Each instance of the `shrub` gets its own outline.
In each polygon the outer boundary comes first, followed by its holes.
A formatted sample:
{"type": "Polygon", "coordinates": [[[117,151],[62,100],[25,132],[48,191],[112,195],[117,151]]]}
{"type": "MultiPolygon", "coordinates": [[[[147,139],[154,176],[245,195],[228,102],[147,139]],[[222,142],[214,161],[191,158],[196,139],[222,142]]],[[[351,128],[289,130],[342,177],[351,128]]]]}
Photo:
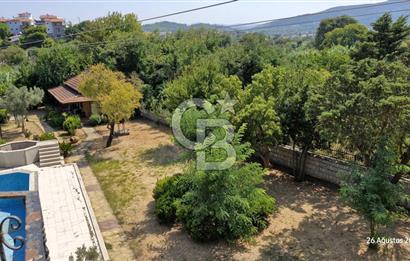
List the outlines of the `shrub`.
{"type": "Polygon", "coordinates": [[[0,145],[7,143],[7,141],[1,138],[0,139],[0,145]]]}
{"type": "MultiPolygon", "coordinates": [[[[232,167],[224,170],[197,170],[194,165],[187,169],[184,174],[159,180],[154,190],[155,208],[155,213],[161,222],[172,223],[176,221],[182,222],[185,229],[195,240],[209,240],[220,239],[233,240],[252,236],[268,226],[268,215],[275,209],[275,200],[267,194],[260,186],[263,181],[264,171],[258,163],[249,164],[244,161],[253,153],[248,143],[240,145],[240,139],[243,132],[243,127],[234,140],[234,146],[237,156],[237,161],[232,167]]],[[[220,151],[206,148],[207,158],[212,159],[220,158],[220,151]]]]}
{"type": "Polygon", "coordinates": [[[156,201],[154,213],[157,216],[161,223],[170,224],[175,223],[176,215],[176,208],[175,204],[176,200],[182,197],[189,190],[192,185],[192,181],[189,176],[180,174],[178,174],[171,177],[166,177],[158,181],[155,187],[153,192],[153,196],[156,201]]]}
{"type": "Polygon", "coordinates": [[[96,126],[101,124],[102,120],[101,116],[98,114],[94,114],[90,116],[89,119],[89,124],[92,126],[96,126]]]}
{"type": "Polygon", "coordinates": [[[32,134],[31,131],[27,130],[24,130],[24,134],[25,138],[29,138],[32,134]]]}
{"type": "Polygon", "coordinates": [[[8,123],[7,122],[9,118],[8,115],[8,113],[7,109],[0,109],[0,124],[8,123]]]}
{"type": "Polygon", "coordinates": [[[44,133],[43,133],[39,136],[35,137],[35,139],[37,139],[41,141],[51,140],[55,139],[54,133],[50,132],[46,132],[44,133]]]}
{"type": "Polygon", "coordinates": [[[48,116],[49,122],[51,126],[52,127],[58,129],[62,128],[63,124],[65,120],[64,116],[60,113],[53,111],[48,114],[48,116]]]}
{"type": "Polygon", "coordinates": [[[69,142],[67,143],[64,141],[59,143],[59,147],[62,153],[63,153],[63,157],[66,158],[70,154],[73,149],[73,145],[70,143],[69,142]]]}
{"type": "Polygon", "coordinates": [[[76,129],[77,129],[81,127],[81,122],[80,118],[76,115],[71,115],[67,117],[63,123],[63,129],[68,132],[71,136],[76,134],[75,133],[76,129]]]}

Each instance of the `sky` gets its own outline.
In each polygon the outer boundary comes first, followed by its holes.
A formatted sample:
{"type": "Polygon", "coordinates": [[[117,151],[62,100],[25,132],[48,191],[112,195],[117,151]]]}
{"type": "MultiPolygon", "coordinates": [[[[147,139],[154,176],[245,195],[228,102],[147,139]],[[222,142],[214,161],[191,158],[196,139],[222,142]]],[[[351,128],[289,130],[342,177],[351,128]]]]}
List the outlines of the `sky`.
{"type": "MultiPolygon", "coordinates": [[[[157,16],[226,1],[225,0],[151,0],[80,0],[0,0],[0,17],[10,18],[19,13],[26,11],[32,13],[35,18],[47,13],[56,15],[74,23],[103,16],[110,12],[117,11],[124,13],[135,13],[141,19],[157,16]]],[[[230,4],[171,17],[164,18],[147,22],[148,23],[163,21],[170,21],[189,24],[198,23],[225,24],[225,25],[249,22],[268,19],[275,19],[316,12],[324,10],[332,7],[359,4],[384,2],[380,0],[278,0],[241,0],[230,4]]]]}

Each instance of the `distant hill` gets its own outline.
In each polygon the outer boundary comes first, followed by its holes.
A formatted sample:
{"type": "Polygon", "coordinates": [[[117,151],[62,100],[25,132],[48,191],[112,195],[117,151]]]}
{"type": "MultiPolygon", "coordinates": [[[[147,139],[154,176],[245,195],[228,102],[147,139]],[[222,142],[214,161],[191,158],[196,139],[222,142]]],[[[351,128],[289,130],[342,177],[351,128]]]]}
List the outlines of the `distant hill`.
{"type": "MultiPolygon", "coordinates": [[[[320,20],[336,16],[347,15],[354,17],[360,22],[368,26],[378,18],[385,12],[393,11],[392,14],[393,18],[395,19],[401,15],[410,15],[410,1],[400,0],[390,0],[388,1],[374,4],[356,5],[344,6],[331,8],[317,13],[308,14],[276,20],[276,21],[252,27],[247,26],[234,29],[242,30],[246,29],[250,31],[260,32],[272,35],[286,35],[290,36],[299,35],[314,35],[320,22],[320,20]],[[408,9],[404,11],[396,12],[398,10],[402,10],[404,9],[408,9]]],[[[144,31],[152,31],[157,30],[163,33],[170,32],[174,32],[178,30],[186,30],[190,28],[197,28],[201,27],[206,28],[212,28],[220,30],[232,31],[231,27],[227,26],[201,23],[190,25],[172,22],[160,22],[156,23],[143,25],[144,31]]]]}
{"type": "Polygon", "coordinates": [[[317,13],[302,15],[278,20],[253,27],[251,30],[259,32],[263,32],[272,35],[278,34],[279,35],[311,35],[315,33],[320,21],[320,20],[332,17],[344,15],[348,15],[356,18],[359,22],[369,26],[385,12],[393,11],[392,15],[394,19],[402,15],[410,15],[410,1],[398,0],[390,0],[385,2],[373,4],[358,5],[344,6],[331,8],[317,13]],[[404,11],[396,12],[394,11],[408,9],[404,11]]]}
{"type": "Polygon", "coordinates": [[[190,28],[208,28],[224,30],[226,26],[212,24],[200,23],[189,25],[181,23],[179,23],[164,21],[166,22],[159,22],[151,24],[147,24],[143,25],[143,30],[147,32],[152,32],[157,30],[158,31],[162,33],[175,32],[179,30],[186,30],[190,28]]]}

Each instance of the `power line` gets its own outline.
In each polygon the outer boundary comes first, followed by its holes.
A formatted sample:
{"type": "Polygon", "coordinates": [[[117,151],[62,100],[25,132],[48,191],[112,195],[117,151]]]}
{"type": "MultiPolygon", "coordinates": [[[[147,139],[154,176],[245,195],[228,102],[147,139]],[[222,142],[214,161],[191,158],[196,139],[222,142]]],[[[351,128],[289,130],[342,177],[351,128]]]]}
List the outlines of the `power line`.
{"type": "MultiPolygon", "coordinates": [[[[97,46],[101,44],[108,44],[115,43],[128,42],[139,39],[136,37],[128,37],[130,38],[119,39],[111,41],[103,41],[91,43],[79,43],[76,45],[80,47],[97,46]]],[[[390,11],[390,13],[397,12],[401,12],[410,11],[410,9],[402,9],[400,10],[390,11]]],[[[385,12],[379,12],[377,13],[372,13],[364,14],[360,15],[361,16],[366,16],[370,15],[381,14],[385,12]]],[[[236,30],[236,32],[243,31],[249,31],[249,29],[245,30],[236,30]]],[[[296,24],[305,24],[301,22],[302,23],[293,23],[296,24]]],[[[359,15],[358,16],[351,16],[354,17],[358,17],[359,15]]],[[[309,21],[310,24],[313,21],[309,21]]],[[[262,28],[265,29],[270,29],[268,28],[262,28]]]]}
{"type": "Polygon", "coordinates": [[[250,25],[267,23],[270,22],[286,20],[297,18],[302,18],[302,17],[319,15],[332,13],[336,13],[345,11],[349,11],[375,7],[378,6],[384,6],[403,3],[410,2],[410,0],[403,0],[405,1],[385,2],[373,4],[369,4],[361,6],[344,8],[345,9],[333,10],[324,11],[320,12],[311,14],[305,14],[293,17],[274,19],[263,20],[251,22],[237,24],[226,26],[229,27],[237,27],[250,25]]]}
{"type": "MultiPolygon", "coordinates": [[[[183,14],[201,10],[229,4],[240,1],[238,0],[232,0],[219,3],[204,6],[185,10],[171,13],[163,15],[147,18],[139,20],[140,23],[144,22],[157,19],[183,14]]],[[[55,39],[62,39],[70,37],[87,33],[91,32],[104,31],[102,30],[114,29],[117,27],[115,26],[111,26],[113,27],[108,27],[100,29],[91,30],[79,32],[61,36],[59,37],[55,37],[55,39]]],[[[35,40],[37,41],[26,42],[28,43],[19,44],[22,46],[32,44],[41,43],[45,41],[46,40],[35,40]]],[[[0,48],[3,49],[5,48],[0,48]]]]}
{"type": "MultiPolygon", "coordinates": [[[[301,22],[285,23],[287,24],[272,25],[264,27],[254,28],[240,29],[236,29],[232,28],[232,30],[228,32],[237,32],[252,31],[256,31],[270,29],[278,27],[290,26],[297,25],[308,24],[322,21],[324,18],[323,19],[306,21],[301,22]]],[[[352,16],[349,16],[355,18],[360,17],[373,15],[377,15],[385,13],[393,13],[410,11],[410,9],[401,9],[397,10],[385,11],[370,13],[352,16]]]]}

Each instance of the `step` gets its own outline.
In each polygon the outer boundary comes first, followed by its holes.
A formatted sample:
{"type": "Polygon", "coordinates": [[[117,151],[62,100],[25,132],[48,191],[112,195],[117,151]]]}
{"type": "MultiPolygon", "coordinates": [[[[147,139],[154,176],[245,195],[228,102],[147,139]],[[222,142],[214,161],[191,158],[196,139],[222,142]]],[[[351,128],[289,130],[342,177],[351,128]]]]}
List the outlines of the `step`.
{"type": "Polygon", "coordinates": [[[45,155],[56,154],[60,154],[60,150],[58,149],[52,149],[54,150],[50,150],[40,151],[40,157],[44,155],[45,157],[45,155]]]}
{"type": "Polygon", "coordinates": [[[58,160],[62,160],[60,159],[60,155],[51,155],[51,156],[40,158],[40,163],[44,163],[58,160]]]}
{"type": "Polygon", "coordinates": [[[58,161],[49,162],[45,163],[40,163],[40,167],[48,167],[62,165],[61,159],[60,161],[59,159],[58,161]]]}
{"type": "Polygon", "coordinates": [[[52,146],[54,147],[39,148],[39,151],[40,153],[54,150],[59,150],[59,147],[57,146],[52,146]]]}

